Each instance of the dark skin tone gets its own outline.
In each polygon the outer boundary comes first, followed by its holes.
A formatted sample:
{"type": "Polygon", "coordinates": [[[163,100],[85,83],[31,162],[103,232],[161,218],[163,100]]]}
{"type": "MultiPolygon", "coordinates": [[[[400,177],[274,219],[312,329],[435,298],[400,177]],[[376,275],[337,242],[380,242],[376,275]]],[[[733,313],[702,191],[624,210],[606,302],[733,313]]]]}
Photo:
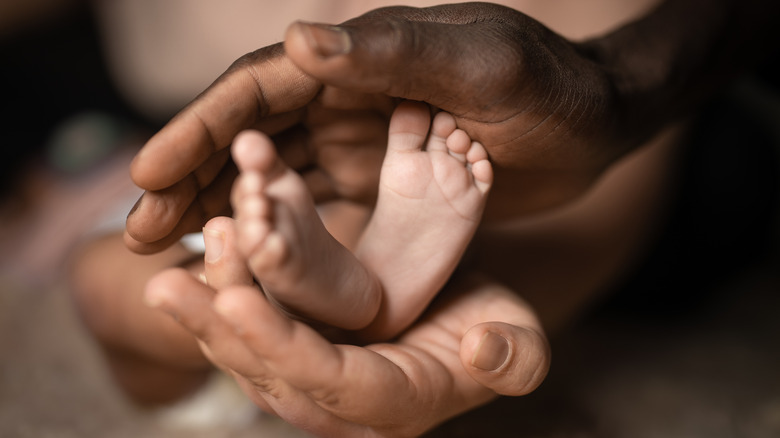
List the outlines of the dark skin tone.
{"type": "MultiPolygon", "coordinates": [[[[453,56],[463,47],[471,47],[468,41],[497,37],[486,33],[485,24],[458,24],[438,25],[442,30],[457,29],[463,42],[453,48],[446,40],[439,51],[434,45],[419,53],[410,53],[404,41],[395,62],[392,57],[356,43],[349,57],[338,56],[325,62],[328,69],[349,67],[369,55],[387,60],[389,71],[407,72],[403,59],[426,59],[422,64],[450,59],[470,59],[467,65],[457,66],[441,80],[435,77],[415,78],[416,87],[408,87],[406,74],[365,81],[361,87],[346,91],[338,86],[341,74],[334,75],[335,86],[323,86],[303,74],[276,48],[265,49],[238,61],[215,85],[149,142],[146,149],[133,165],[133,177],[140,186],[154,190],[169,185],[171,176],[193,170],[188,158],[205,159],[212,150],[226,147],[238,129],[257,126],[271,134],[282,133],[276,140],[282,153],[300,158],[289,160],[303,170],[316,162],[314,172],[308,172],[311,180],[327,184],[314,184],[319,199],[344,198],[371,203],[374,195],[376,172],[365,169],[378,169],[385,141],[383,129],[360,132],[346,142],[327,138],[327,129],[333,125],[321,122],[321,111],[339,109],[338,123],[366,126],[348,118],[370,109],[377,119],[374,125],[383,127],[397,96],[430,102],[432,106],[446,109],[456,115],[459,125],[491,144],[489,152],[497,170],[498,186],[488,216],[505,217],[510,214],[543,208],[576,196],[618,154],[618,150],[592,157],[574,139],[585,138],[592,142],[595,134],[580,132],[606,123],[606,84],[601,71],[579,59],[574,47],[519,13],[514,13],[547,37],[556,41],[555,51],[570,59],[560,64],[571,66],[565,79],[527,81],[518,78],[545,77],[529,68],[556,69],[547,53],[533,54],[541,59],[509,66],[491,65],[490,59],[517,59],[523,49],[506,43],[484,60],[485,53],[475,53],[471,56],[453,56]],[[295,96],[285,96],[284,106],[274,103],[274,97],[261,89],[240,89],[241,96],[212,96],[237,89],[235,84],[268,84],[280,81],[268,74],[294,76],[295,96]],[[562,100],[557,91],[569,88],[557,83],[564,80],[584,89],[574,93],[598,97],[582,104],[590,107],[577,113],[554,103],[562,100]],[[465,89],[462,95],[451,95],[465,75],[473,76],[470,81],[493,84],[488,91],[465,89]],[[183,168],[167,170],[163,176],[146,157],[169,163],[168,154],[175,154],[183,168]],[[348,151],[339,151],[338,160],[328,161],[329,149],[345,144],[359,146],[348,151]],[[448,91],[440,99],[414,90],[432,90],[434,82],[448,91]],[[523,203],[501,201],[516,198],[516,188],[540,188],[526,191],[523,203]],[[574,81],[574,77],[590,77],[600,91],[593,94],[589,84],[574,81]],[[352,156],[355,169],[344,169],[343,158],[352,156]],[[354,160],[356,149],[366,156],[364,160],[354,160]],[[484,68],[472,73],[474,59],[484,68]],[[177,136],[177,145],[171,149],[170,136],[177,136]],[[564,144],[567,151],[582,149],[583,153],[563,153],[564,144]],[[514,206],[510,211],[500,211],[499,206],[514,206]],[[177,151],[181,147],[195,148],[186,153],[177,151]],[[301,145],[301,131],[309,134],[301,145]],[[490,108],[489,113],[478,112],[474,109],[490,108]],[[541,106],[536,96],[542,96],[546,102],[541,106]],[[344,180],[359,174],[358,181],[344,180]],[[256,126],[256,117],[266,117],[256,126]],[[260,114],[248,114],[260,108],[260,114]],[[549,135],[555,129],[557,136],[549,135]]],[[[130,247],[141,252],[152,251],[171,242],[162,233],[173,225],[197,187],[204,188],[173,234],[178,236],[187,224],[191,230],[203,218],[226,212],[216,192],[222,193],[232,174],[224,171],[211,182],[227,157],[217,153],[177,185],[150,194],[128,221],[130,247]],[[152,231],[142,223],[151,208],[157,211],[155,219],[163,219],[152,231]]],[[[298,24],[291,27],[285,48],[291,56],[309,50],[305,43],[318,36],[324,40],[334,37],[325,29],[298,24]]],[[[355,20],[354,27],[368,21],[387,22],[387,14],[419,15],[422,11],[414,9],[388,9],[355,20]]],[[[507,41],[515,28],[508,25],[495,29],[486,27],[507,41]]],[[[467,18],[476,12],[468,7],[457,12],[467,18]]],[[[328,41],[313,49],[318,56],[328,41]]],[[[362,72],[368,78],[376,72],[362,72]]],[[[371,32],[382,31],[373,26],[371,32]]],[[[377,38],[369,34],[361,38],[377,38]]]]}
{"type": "MultiPolygon", "coordinates": [[[[460,127],[486,146],[497,174],[485,220],[498,220],[547,209],[577,198],[608,165],[646,140],[665,123],[688,112],[740,70],[754,62],[770,40],[768,27],[779,13],[775,2],[669,0],[644,18],[602,38],[578,44],[570,43],[518,11],[487,4],[450,5],[427,9],[391,8],[370,12],[335,29],[299,23],[290,27],[284,45],[259,50],[240,59],[213,85],[152,138],[133,163],[132,177],[147,193],[128,219],[125,241],[134,251],[151,253],[171,245],[183,233],[199,229],[210,217],[227,213],[228,190],[235,175],[226,151],[234,136],[245,128],[258,128],[273,136],[286,160],[308,178],[318,199],[346,199],[371,204],[385,141],[386,120],[399,98],[419,100],[452,113],[460,127]],[[347,131],[336,127],[357,126],[347,131]]],[[[232,371],[261,405],[292,421],[316,412],[316,430],[326,433],[415,434],[490,399],[496,393],[518,395],[535,388],[550,356],[539,332],[522,342],[512,331],[534,319],[497,315],[513,329],[504,336],[529,349],[536,362],[519,361],[517,367],[502,370],[502,379],[490,381],[497,374],[480,375],[459,359],[458,349],[440,349],[430,339],[459,340],[470,327],[494,318],[463,306],[458,297],[494,296],[491,282],[469,280],[457,285],[453,294],[397,342],[367,349],[351,349],[353,360],[377,371],[378,381],[391,387],[412,351],[416,365],[403,379],[422,385],[426,372],[450,378],[449,384],[427,386],[433,392],[464,395],[450,406],[437,406],[424,424],[415,424],[417,409],[391,411],[393,399],[383,400],[388,406],[363,406],[363,411],[332,404],[332,400],[349,400],[360,391],[339,378],[315,373],[310,381],[291,372],[287,361],[300,362],[277,348],[240,335],[234,340],[256,363],[232,355],[213,340],[232,337],[230,321],[254,321],[239,310],[272,311],[247,289],[222,288],[217,296],[231,318],[223,319],[212,310],[213,293],[168,270],[149,289],[161,308],[178,316],[187,330],[208,343],[216,363],[232,371]],[[455,321],[460,322],[455,332],[440,331],[455,321]],[[379,412],[400,414],[383,418],[379,412]]],[[[300,345],[315,348],[326,363],[337,349],[300,324],[274,315],[266,327],[257,327],[254,332],[306,333],[298,338],[300,345]]],[[[428,407],[427,398],[400,398],[406,406],[428,407]]],[[[511,308],[521,314],[529,310],[519,303],[511,308]]],[[[512,302],[502,290],[497,299],[512,302]]]]}
{"type": "Polygon", "coordinates": [[[154,252],[173,243],[182,233],[198,229],[208,218],[227,212],[226,192],[234,176],[225,149],[240,130],[255,127],[273,136],[292,165],[308,176],[319,200],[342,198],[371,203],[384,142],[385,123],[398,97],[424,101],[455,115],[459,126],[486,146],[496,170],[496,180],[486,218],[506,218],[558,205],[580,195],[610,163],[642,142],[669,120],[689,111],[741,69],[753,63],[771,41],[763,31],[779,11],[773,2],[719,2],[715,4],[699,0],[667,1],[646,17],[602,38],[574,45],[518,11],[490,4],[450,5],[426,9],[384,8],[345,23],[337,29],[298,23],[289,28],[285,45],[258,50],[239,59],[226,73],[148,142],[131,167],[134,181],[149,192],[128,219],[126,243],[137,252],[154,252]],[[349,139],[329,136],[335,123],[345,125],[354,117],[371,120],[367,127],[348,131],[349,139]],[[695,15],[695,26],[686,22],[695,15]]]}

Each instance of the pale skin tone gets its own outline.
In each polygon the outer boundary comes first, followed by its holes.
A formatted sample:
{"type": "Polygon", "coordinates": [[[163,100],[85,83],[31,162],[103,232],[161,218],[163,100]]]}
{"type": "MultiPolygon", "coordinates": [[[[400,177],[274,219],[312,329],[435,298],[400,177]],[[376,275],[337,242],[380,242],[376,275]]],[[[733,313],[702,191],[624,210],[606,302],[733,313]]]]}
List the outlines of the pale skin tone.
{"type": "Polygon", "coordinates": [[[233,191],[232,202],[236,217],[239,247],[255,277],[272,297],[290,311],[327,324],[346,329],[364,329],[363,333],[377,339],[388,339],[396,335],[418,317],[452,273],[478,225],[492,179],[492,170],[483,147],[458,130],[451,115],[440,111],[431,122],[428,106],[408,101],[396,109],[390,122],[387,151],[382,167],[377,204],[355,250],[356,257],[328,233],[318,216],[304,180],[278,158],[271,140],[257,132],[244,132],[234,141],[233,156],[241,172],[233,191]]]}

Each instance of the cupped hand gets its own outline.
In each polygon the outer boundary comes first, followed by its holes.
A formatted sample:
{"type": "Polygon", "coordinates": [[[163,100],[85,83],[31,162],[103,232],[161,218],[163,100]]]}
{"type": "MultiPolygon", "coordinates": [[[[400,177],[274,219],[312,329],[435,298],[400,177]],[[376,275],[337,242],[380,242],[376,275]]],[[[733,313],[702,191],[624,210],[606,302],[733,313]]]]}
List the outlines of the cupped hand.
{"type": "MultiPolygon", "coordinates": [[[[364,345],[335,344],[309,325],[284,312],[266,297],[253,282],[245,260],[238,251],[234,222],[231,218],[217,217],[207,223],[205,232],[204,283],[186,270],[175,268],[157,274],[146,286],[145,297],[148,304],[169,314],[198,339],[206,355],[215,365],[235,378],[249,397],[261,408],[319,436],[416,436],[451,417],[488,402],[499,394],[522,395],[533,391],[546,376],[550,360],[549,347],[538,319],[528,305],[513,292],[475,273],[456,275],[422,318],[396,339],[383,343],[364,345]]],[[[333,339],[345,339],[350,334],[325,331],[333,339]]]]}
{"type": "Polygon", "coordinates": [[[387,123],[396,101],[384,95],[369,95],[326,87],[303,73],[286,58],[280,44],[247,54],[234,63],[214,84],[192,102],[146,143],[131,165],[131,176],[137,185],[146,190],[129,215],[126,224],[125,242],[134,252],[149,253],[160,251],[175,242],[184,234],[200,230],[211,217],[230,214],[229,193],[237,172],[229,157],[229,146],[237,133],[248,128],[258,129],[272,136],[283,159],[302,173],[317,200],[346,199],[368,204],[374,201],[387,137],[387,123]]]}
{"type": "Polygon", "coordinates": [[[306,73],[331,86],[346,89],[423,101],[454,115],[459,127],[486,147],[496,171],[496,179],[486,217],[503,217],[531,212],[560,204],[581,194],[607,166],[636,143],[628,132],[620,132],[618,97],[608,70],[597,62],[597,51],[590,45],[569,42],[526,15],[506,7],[484,3],[465,3],[427,8],[393,7],[376,10],[337,26],[298,22],[289,27],[285,39],[286,55],[306,73]]]}
{"type": "Polygon", "coordinates": [[[601,171],[628,148],[618,128],[618,105],[608,75],[583,47],[569,42],[519,11],[487,3],[467,3],[419,9],[398,7],[375,10],[337,27],[297,22],[288,29],[285,44],[262,49],[242,57],[210,87],[155,135],[137,156],[130,171],[135,182],[147,191],[127,220],[126,243],[137,252],[159,251],[187,232],[199,229],[209,218],[228,212],[227,193],[235,173],[225,150],[238,132],[253,127],[273,136],[291,166],[303,172],[318,199],[347,198],[370,203],[375,192],[389,116],[398,98],[421,100],[455,115],[459,127],[487,148],[497,176],[485,218],[505,218],[558,205],[581,194],[601,171]]]}
{"type": "Polygon", "coordinates": [[[172,315],[201,341],[207,355],[216,365],[236,378],[244,391],[258,406],[318,436],[416,436],[451,417],[488,402],[498,394],[523,395],[535,389],[546,375],[549,365],[549,348],[538,322],[526,304],[510,291],[478,277],[459,278],[427,315],[394,342],[363,346],[332,344],[307,325],[286,317],[253,286],[231,286],[222,288],[217,293],[182,270],[168,270],[155,277],[147,288],[147,301],[172,315]]]}

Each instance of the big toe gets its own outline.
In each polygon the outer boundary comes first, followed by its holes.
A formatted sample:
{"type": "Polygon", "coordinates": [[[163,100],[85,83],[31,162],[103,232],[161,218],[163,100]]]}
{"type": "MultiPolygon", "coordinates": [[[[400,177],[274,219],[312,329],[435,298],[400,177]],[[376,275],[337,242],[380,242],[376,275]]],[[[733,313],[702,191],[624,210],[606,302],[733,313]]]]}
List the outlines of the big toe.
{"type": "Polygon", "coordinates": [[[388,130],[388,151],[398,151],[421,150],[428,133],[430,125],[430,114],[428,106],[420,102],[404,101],[397,106],[391,118],[388,130]]]}

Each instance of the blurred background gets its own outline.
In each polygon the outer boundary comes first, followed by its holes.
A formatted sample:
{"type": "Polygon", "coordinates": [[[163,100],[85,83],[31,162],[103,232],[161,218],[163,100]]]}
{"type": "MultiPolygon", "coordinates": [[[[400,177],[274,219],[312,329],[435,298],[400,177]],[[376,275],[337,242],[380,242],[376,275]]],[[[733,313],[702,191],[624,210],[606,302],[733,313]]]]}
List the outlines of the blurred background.
{"type": "MultiPolygon", "coordinates": [[[[96,5],[75,0],[30,0],[0,2],[0,82],[3,86],[0,191],[0,437],[53,437],[300,436],[280,422],[263,416],[229,424],[172,424],[127,403],[112,384],[95,346],[79,322],[68,299],[64,277],[70,252],[101,216],[120,227],[127,207],[140,192],[129,182],[127,166],[134,153],[163,123],[241,54],[281,38],[281,31],[265,29],[219,36],[244,41],[229,52],[206,46],[216,15],[186,17],[205,37],[189,44],[171,37],[159,53],[203,49],[202,65],[138,65],[112,33],[122,17],[154,18],[157,23],[174,23],[163,8],[144,16],[137,5],[154,2],[102,2],[96,5]],[[153,74],[183,71],[180,81],[164,82],[148,94],[133,93],[138,81],[159,79],[153,74]]],[[[433,436],[628,437],[780,437],[780,244],[780,61],[777,56],[715,97],[698,116],[673,213],[658,240],[638,268],[603,301],[553,341],[554,365],[548,380],[532,395],[518,399],[504,399],[443,425],[433,436]]],[[[147,51],[153,48],[160,25],[138,30],[149,36],[147,51]]]]}

